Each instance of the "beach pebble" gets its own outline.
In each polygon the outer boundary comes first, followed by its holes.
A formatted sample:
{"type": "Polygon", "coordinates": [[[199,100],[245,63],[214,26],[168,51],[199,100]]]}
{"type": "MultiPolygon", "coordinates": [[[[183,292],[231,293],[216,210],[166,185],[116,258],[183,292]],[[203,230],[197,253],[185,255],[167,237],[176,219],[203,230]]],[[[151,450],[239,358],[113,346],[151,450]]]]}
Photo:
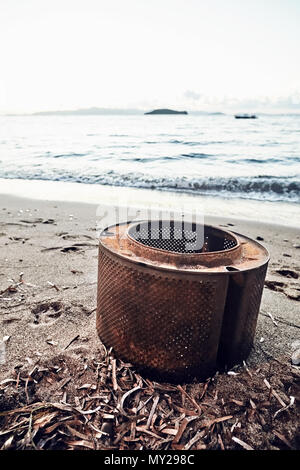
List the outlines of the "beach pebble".
{"type": "Polygon", "coordinates": [[[54,341],[50,340],[47,340],[46,342],[51,345],[55,346],[59,344],[58,343],[54,341]]]}
{"type": "Polygon", "coordinates": [[[300,249],[300,245],[298,244],[294,244],[293,247],[297,249],[300,249]]]}
{"type": "Polygon", "coordinates": [[[296,365],[300,365],[300,348],[296,350],[292,353],[291,360],[292,364],[296,365]]]}
{"type": "Polygon", "coordinates": [[[297,340],[292,343],[291,344],[292,351],[294,351],[300,348],[300,340],[297,340]]]}
{"type": "Polygon", "coordinates": [[[265,240],[264,239],[263,237],[259,236],[258,237],[257,235],[256,240],[261,241],[265,240]]]}

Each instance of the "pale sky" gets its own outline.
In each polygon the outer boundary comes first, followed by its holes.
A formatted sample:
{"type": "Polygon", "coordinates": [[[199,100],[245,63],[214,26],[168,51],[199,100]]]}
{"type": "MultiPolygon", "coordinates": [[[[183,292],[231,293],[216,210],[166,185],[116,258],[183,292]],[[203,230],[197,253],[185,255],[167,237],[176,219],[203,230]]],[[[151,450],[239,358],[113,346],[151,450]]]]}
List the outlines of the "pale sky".
{"type": "Polygon", "coordinates": [[[247,104],[252,107],[275,106],[300,108],[300,0],[0,0],[0,113],[28,112],[91,107],[138,108],[171,107],[222,111],[229,107],[247,104]]]}

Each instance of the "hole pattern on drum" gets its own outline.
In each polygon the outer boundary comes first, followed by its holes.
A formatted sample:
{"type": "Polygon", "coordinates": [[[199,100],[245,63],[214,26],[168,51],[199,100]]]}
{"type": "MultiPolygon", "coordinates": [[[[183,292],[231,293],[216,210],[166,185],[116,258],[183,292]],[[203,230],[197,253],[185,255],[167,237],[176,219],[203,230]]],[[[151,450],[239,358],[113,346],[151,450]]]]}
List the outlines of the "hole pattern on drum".
{"type": "Polygon", "coordinates": [[[224,248],[222,249],[226,250],[230,249],[236,246],[237,244],[235,240],[233,239],[229,239],[225,237],[224,240],[224,248]]]}
{"type": "Polygon", "coordinates": [[[251,294],[250,294],[247,314],[243,332],[243,338],[241,342],[241,346],[240,353],[241,357],[246,356],[249,352],[252,346],[255,333],[262,295],[266,273],[266,266],[261,267],[263,268],[258,269],[253,277],[250,289],[251,294]]]}
{"type": "Polygon", "coordinates": [[[101,271],[99,278],[98,303],[100,310],[97,320],[97,328],[100,336],[104,343],[112,347],[119,356],[140,366],[175,374],[183,369],[186,374],[195,369],[200,361],[204,366],[208,359],[207,348],[213,327],[213,317],[215,309],[216,289],[216,280],[210,280],[205,282],[181,280],[158,276],[144,272],[139,272],[126,266],[121,266],[114,260],[100,251],[99,260],[101,271]]]}
{"type": "Polygon", "coordinates": [[[129,229],[129,235],[135,240],[144,245],[158,249],[168,251],[179,253],[202,253],[207,252],[222,251],[230,249],[237,245],[236,239],[228,233],[224,234],[222,230],[212,229],[206,226],[205,229],[201,225],[193,223],[183,223],[179,221],[148,221],[140,223],[129,229]]]}

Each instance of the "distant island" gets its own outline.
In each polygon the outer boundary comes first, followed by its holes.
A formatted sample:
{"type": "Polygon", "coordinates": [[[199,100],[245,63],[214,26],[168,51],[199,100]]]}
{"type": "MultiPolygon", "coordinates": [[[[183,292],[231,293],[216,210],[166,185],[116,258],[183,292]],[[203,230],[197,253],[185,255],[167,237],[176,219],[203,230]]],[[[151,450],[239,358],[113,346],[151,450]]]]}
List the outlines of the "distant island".
{"type": "Polygon", "coordinates": [[[157,109],[152,111],[144,113],[146,115],[162,115],[177,114],[186,115],[189,113],[186,111],[179,111],[168,109],[157,109]]]}
{"type": "Polygon", "coordinates": [[[3,114],[5,116],[74,116],[95,116],[99,115],[108,116],[131,116],[140,116],[145,114],[152,115],[166,114],[167,115],[175,115],[179,114],[185,115],[189,114],[194,116],[199,115],[203,116],[212,115],[225,115],[221,112],[216,112],[196,110],[184,111],[179,111],[168,109],[156,109],[149,112],[145,112],[144,110],[131,108],[105,108],[91,107],[89,108],[74,109],[64,110],[57,110],[39,111],[31,113],[3,114]]]}
{"type": "Polygon", "coordinates": [[[40,115],[38,116],[47,115],[45,116],[52,115],[138,115],[143,113],[137,109],[128,109],[108,108],[104,108],[90,107],[92,108],[87,108],[72,110],[65,110],[43,111],[33,113],[33,115],[40,115]]]}

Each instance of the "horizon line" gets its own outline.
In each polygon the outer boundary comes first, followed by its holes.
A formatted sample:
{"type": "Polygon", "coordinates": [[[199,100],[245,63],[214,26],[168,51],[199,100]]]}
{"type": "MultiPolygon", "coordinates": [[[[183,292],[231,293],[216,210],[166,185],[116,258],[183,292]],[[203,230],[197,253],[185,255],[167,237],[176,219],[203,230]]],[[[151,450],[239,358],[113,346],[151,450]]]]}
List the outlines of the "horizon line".
{"type": "MultiPolygon", "coordinates": [[[[15,116],[26,116],[61,115],[145,115],[145,109],[133,108],[104,108],[93,106],[92,107],[71,109],[38,111],[30,112],[2,113],[0,113],[0,116],[4,117],[15,116]]],[[[241,113],[241,109],[234,108],[224,111],[211,111],[198,109],[186,110],[188,114],[217,115],[231,115],[237,113],[241,113]]],[[[277,115],[290,114],[300,115],[300,107],[299,112],[292,108],[283,108],[281,110],[276,107],[272,108],[269,108],[264,111],[256,111],[255,114],[277,115]]],[[[253,114],[253,111],[248,110],[247,114],[249,113],[253,114]]],[[[167,109],[165,108],[153,108],[156,109],[167,109]]],[[[174,108],[166,108],[172,110],[174,108]]]]}

